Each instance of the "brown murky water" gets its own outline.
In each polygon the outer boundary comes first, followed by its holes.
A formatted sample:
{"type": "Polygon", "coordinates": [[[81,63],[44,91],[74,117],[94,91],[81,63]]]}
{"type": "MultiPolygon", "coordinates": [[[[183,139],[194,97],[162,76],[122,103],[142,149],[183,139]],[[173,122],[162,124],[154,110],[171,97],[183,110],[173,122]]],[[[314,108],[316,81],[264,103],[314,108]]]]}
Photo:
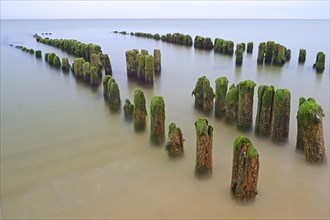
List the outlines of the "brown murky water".
{"type": "MultiPolygon", "coordinates": [[[[163,218],[270,219],[329,219],[329,163],[317,166],[307,163],[302,153],[295,151],[296,133],[296,115],[299,96],[314,97],[321,104],[325,112],[324,129],[326,153],[329,160],[329,21],[245,20],[111,20],[31,21],[1,21],[1,218],[33,218],[163,218]],[[133,92],[137,87],[145,90],[148,109],[152,95],[163,95],[166,106],[166,125],[173,121],[182,129],[185,140],[185,157],[176,160],[170,159],[162,146],[152,146],[149,141],[149,127],[142,133],[135,133],[133,124],[125,121],[123,111],[116,113],[111,112],[103,99],[101,87],[95,90],[75,80],[73,76],[50,67],[42,60],[9,46],[10,43],[49,52],[74,59],[60,50],[35,42],[31,35],[43,32],[53,32],[52,38],[72,38],[101,45],[104,52],[110,55],[115,77],[119,85],[122,101],[126,98],[133,100],[133,92]],[[235,125],[229,125],[211,115],[205,115],[193,108],[194,100],[191,94],[198,76],[207,75],[215,89],[214,80],[220,76],[226,76],[231,84],[246,79],[253,79],[258,84],[271,84],[278,88],[289,88],[291,92],[291,109],[290,134],[288,143],[281,145],[274,144],[267,138],[256,137],[253,131],[244,133],[237,130],[235,125]],[[234,40],[236,42],[254,41],[254,52],[251,56],[244,53],[242,68],[235,68],[234,58],[152,40],[112,34],[111,30],[141,31],[155,33],[179,32],[234,40]],[[258,188],[259,194],[253,202],[241,203],[232,198],[230,191],[232,156],[232,142],[237,135],[247,135],[260,153],[260,166],[258,188]],[[127,80],[124,51],[131,48],[148,49],[150,54],[154,48],[160,48],[162,55],[162,74],[155,79],[154,88],[145,88],[133,81],[127,80]],[[213,175],[209,178],[200,180],[194,176],[195,154],[195,135],[194,122],[199,117],[207,117],[214,130],[213,161],[213,175]],[[282,67],[258,66],[256,62],[257,46],[260,41],[266,41],[271,39],[283,44],[292,50],[292,60],[282,67]],[[312,67],[317,51],[324,51],[326,55],[326,68],[323,74],[316,74],[312,67]],[[307,48],[307,59],[305,65],[298,65],[297,59],[299,48],[307,48]]],[[[256,113],[257,95],[255,91],[254,118],[256,113]]]]}

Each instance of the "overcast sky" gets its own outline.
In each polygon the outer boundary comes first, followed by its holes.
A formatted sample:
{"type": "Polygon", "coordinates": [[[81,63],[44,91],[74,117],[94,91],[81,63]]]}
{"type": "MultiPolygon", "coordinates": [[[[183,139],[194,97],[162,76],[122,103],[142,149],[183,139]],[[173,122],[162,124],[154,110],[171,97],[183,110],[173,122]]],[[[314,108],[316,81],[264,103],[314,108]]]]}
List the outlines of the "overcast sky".
{"type": "Polygon", "coordinates": [[[180,1],[150,1],[141,1],[137,0],[125,1],[82,1],[78,0],[70,1],[31,1],[1,0],[1,19],[48,19],[83,18],[237,18],[258,19],[258,18],[267,19],[329,19],[329,0],[313,1],[299,0],[301,1],[285,1],[281,0],[273,1],[251,1],[247,0],[235,1],[190,1],[186,0],[180,1]]]}

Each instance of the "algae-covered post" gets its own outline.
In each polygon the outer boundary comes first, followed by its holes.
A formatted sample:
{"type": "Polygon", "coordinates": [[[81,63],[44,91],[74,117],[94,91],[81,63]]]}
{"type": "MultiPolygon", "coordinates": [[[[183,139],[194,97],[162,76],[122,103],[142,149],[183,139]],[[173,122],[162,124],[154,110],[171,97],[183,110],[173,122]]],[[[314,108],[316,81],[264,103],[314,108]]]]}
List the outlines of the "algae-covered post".
{"type": "Polygon", "coordinates": [[[299,105],[297,115],[297,136],[296,149],[299,150],[304,150],[302,138],[301,133],[301,127],[298,119],[298,115],[299,109],[302,104],[306,102],[306,99],[304,97],[300,97],[299,100],[299,105]]]}
{"type": "Polygon", "coordinates": [[[145,55],[139,54],[137,56],[137,66],[136,64],[137,70],[137,76],[139,80],[144,81],[145,79],[145,55]]]}
{"type": "Polygon", "coordinates": [[[215,80],[216,87],[215,90],[215,115],[219,117],[220,117],[224,116],[226,109],[226,96],[228,88],[228,79],[225,77],[220,77],[215,80]]]}
{"type": "Polygon", "coordinates": [[[213,109],[213,100],[215,96],[215,95],[211,86],[210,87],[210,82],[206,76],[201,76],[203,77],[199,77],[195,86],[195,88],[192,92],[192,95],[196,96],[195,97],[195,106],[202,109],[203,111],[207,112],[213,109]]]}
{"type": "Polygon", "coordinates": [[[62,60],[61,67],[63,71],[69,71],[70,70],[70,66],[68,58],[64,57],[62,57],[62,60]]]}
{"type": "Polygon", "coordinates": [[[126,57],[126,61],[127,75],[129,77],[137,77],[136,62],[136,57],[138,53],[136,50],[129,50],[125,52],[126,57]]]}
{"type": "Polygon", "coordinates": [[[151,84],[153,83],[154,75],[154,57],[151,55],[146,55],[145,60],[145,82],[147,83],[151,83],[151,84]]]}
{"type": "Polygon", "coordinates": [[[253,51],[253,42],[248,42],[247,45],[247,53],[252,53],[253,51]]]}
{"type": "Polygon", "coordinates": [[[238,101],[238,118],[237,125],[239,129],[250,129],[252,125],[253,111],[253,105],[254,89],[256,85],[254,81],[248,80],[244,80],[237,85],[238,89],[239,96],[238,101]]]}
{"type": "Polygon", "coordinates": [[[53,64],[54,58],[56,55],[55,53],[49,53],[48,57],[47,55],[47,60],[48,64],[53,65],[54,63],[53,64]]]}
{"type": "Polygon", "coordinates": [[[105,71],[105,75],[112,75],[112,68],[109,56],[107,55],[109,54],[102,54],[102,57],[101,62],[103,67],[105,71]]]}
{"type": "Polygon", "coordinates": [[[83,65],[83,77],[84,81],[89,82],[90,82],[91,76],[90,71],[90,67],[91,67],[89,62],[84,62],[83,65]]]}
{"type": "Polygon", "coordinates": [[[125,119],[129,120],[133,119],[134,109],[134,105],[132,104],[131,103],[129,99],[125,99],[125,104],[123,108],[124,109],[124,113],[125,119]]]}
{"type": "Polygon", "coordinates": [[[118,110],[120,107],[121,100],[120,97],[120,93],[118,85],[115,80],[109,80],[108,89],[109,94],[108,95],[109,100],[110,108],[114,110],[118,110]]]}
{"type": "Polygon", "coordinates": [[[83,76],[83,63],[85,62],[83,58],[75,58],[74,60],[73,67],[74,73],[76,78],[82,78],[83,76]]]}
{"type": "Polygon", "coordinates": [[[259,64],[263,64],[265,56],[266,43],[265,42],[261,42],[258,47],[258,52],[257,63],[259,64]]]}
{"type": "Polygon", "coordinates": [[[175,123],[171,122],[169,125],[168,137],[168,141],[165,146],[166,151],[167,151],[169,156],[171,157],[175,157],[180,156],[184,153],[183,144],[183,137],[181,129],[178,127],[177,127],[175,123]]]}
{"type": "Polygon", "coordinates": [[[53,60],[53,64],[56,68],[60,68],[61,66],[61,62],[59,57],[58,56],[54,56],[53,60]]]}
{"type": "Polygon", "coordinates": [[[265,63],[269,63],[268,64],[272,63],[273,54],[275,49],[275,42],[273,41],[267,41],[265,52],[265,63]]]}
{"type": "Polygon", "coordinates": [[[208,120],[204,118],[200,118],[195,122],[196,136],[196,159],[195,174],[198,176],[210,175],[212,172],[212,156],[213,134],[213,127],[208,124],[208,120]]]}
{"type": "Polygon", "coordinates": [[[300,63],[304,63],[306,59],[306,50],[304,49],[300,49],[299,51],[299,55],[298,62],[300,63]]]}
{"type": "Polygon", "coordinates": [[[159,144],[163,143],[165,139],[165,104],[164,100],[162,96],[153,96],[151,100],[150,108],[151,126],[150,125],[151,132],[150,136],[152,143],[159,144]]]}
{"type": "Polygon", "coordinates": [[[237,46],[237,48],[235,52],[236,58],[236,65],[241,66],[243,61],[243,48],[241,46],[237,46]]]}
{"type": "Polygon", "coordinates": [[[90,69],[90,83],[92,86],[96,86],[99,85],[101,80],[100,81],[100,77],[97,71],[97,68],[95,66],[91,66],[90,69]]]}
{"type": "Polygon", "coordinates": [[[154,70],[155,74],[159,74],[161,71],[161,53],[159,49],[154,49],[154,70]]]}
{"type": "Polygon", "coordinates": [[[274,86],[262,85],[260,85],[258,89],[258,105],[256,118],[255,127],[255,132],[256,134],[265,135],[270,135],[271,131],[272,115],[273,106],[273,102],[275,90],[274,86]]]}
{"type": "Polygon", "coordinates": [[[304,151],[305,157],[307,161],[315,163],[325,161],[326,157],[325,151],[323,129],[323,124],[322,119],[324,115],[322,107],[313,99],[310,98],[306,101],[300,105],[297,117],[300,129],[301,135],[301,141],[302,147],[304,151]]]}
{"type": "Polygon", "coordinates": [[[95,67],[96,69],[96,73],[100,76],[102,76],[102,67],[100,58],[98,54],[92,54],[90,57],[90,65],[95,67]]]}
{"type": "Polygon", "coordinates": [[[287,89],[276,89],[274,96],[273,109],[272,130],[272,141],[277,142],[283,142],[287,140],[288,138],[289,133],[290,111],[290,107],[291,95],[289,90],[287,89]]]}
{"type": "Polygon", "coordinates": [[[238,117],[238,103],[239,95],[238,86],[235,86],[235,84],[232,84],[230,87],[228,92],[226,96],[226,110],[225,114],[227,122],[228,121],[236,121],[238,117]]]}
{"type": "Polygon", "coordinates": [[[134,124],[135,130],[144,130],[146,125],[146,118],[147,114],[146,105],[146,101],[144,93],[141,89],[136,89],[134,93],[134,124]]]}
{"type": "Polygon", "coordinates": [[[36,50],[35,53],[36,58],[41,58],[42,56],[42,51],[40,50],[36,50]]]}
{"type": "Polygon", "coordinates": [[[325,54],[322,52],[318,52],[317,55],[315,65],[314,63],[313,68],[316,68],[316,71],[320,73],[324,71],[325,67],[325,54]]]}
{"type": "Polygon", "coordinates": [[[232,172],[231,185],[230,187],[235,197],[241,200],[246,200],[253,199],[258,193],[257,187],[259,171],[259,155],[257,151],[248,138],[244,136],[239,136],[234,140],[233,149],[233,157],[232,172]]]}
{"type": "Polygon", "coordinates": [[[102,79],[103,89],[103,93],[104,97],[108,99],[109,95],[108,90],[109,92],[109,88],[108,85],[109,81],[112,77],[109,75],[105,75],[102,79]]]}

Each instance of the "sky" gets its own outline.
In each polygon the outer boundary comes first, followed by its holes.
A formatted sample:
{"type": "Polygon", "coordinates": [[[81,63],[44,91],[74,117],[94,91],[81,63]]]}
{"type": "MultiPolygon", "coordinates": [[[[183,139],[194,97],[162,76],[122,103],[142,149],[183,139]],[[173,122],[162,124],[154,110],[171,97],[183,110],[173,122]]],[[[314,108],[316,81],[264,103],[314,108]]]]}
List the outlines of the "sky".
{"type": "Polygon", "coordinates": [[[21,1],[13,0],[1,0],[1,19],[79,19],[84,18],[88,19],[93,18],[191,18],[198,18],[257,19],[329,19],[330,4],[330,0],[320,0],[312,1],[304,0],[286,1],[282,0],[270,1],[255,0],[257,1],[243,0],[228,1],[224,0],[210,1],[182,0],[178,1],[170,0],[149,0],[145,1],[137,0],[127,0],[89,1],[85,0],[61,1],[45,1],[39,0],[33,1],[25,0],[21,1]]]}

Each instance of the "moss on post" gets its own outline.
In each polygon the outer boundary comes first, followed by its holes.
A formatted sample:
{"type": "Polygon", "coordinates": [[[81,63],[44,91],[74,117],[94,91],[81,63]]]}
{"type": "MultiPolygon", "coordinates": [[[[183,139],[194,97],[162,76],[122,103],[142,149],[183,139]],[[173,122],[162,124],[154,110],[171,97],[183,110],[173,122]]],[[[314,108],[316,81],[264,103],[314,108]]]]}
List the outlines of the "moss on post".
{"type": "Polygon", "coordinates": [[[108,97],[109,93],[108,94],[109,89],[108,84],[110,79],[113,78],[109,75],[105,75],[102,79],[103,89],[103,94],[106,99],[108,99],[109,95],[108,97]]]}
{"type": "Polygon", "coordinates": [[[56,68],[60,68],[61,66],[61,62],[59,57],[57,56],[56,55],[53,59],[53,64],[56,68]]]}
{"type": "Polygon", "coordinates": [[[275,42],[273,41],[267,41],[265,52],[265,63],[270,64],[272,63],[273,55],[275,48],[275,42]]]}
{"type": "Polygon", "coordinates": [[[126,56],[126,60],[127,76],[130,77],[137,77],[136,63],[135,62],[138,52],[135,50],[128,50],[128,52],[127,50],[125,54],[126,56]]]}
{"type": "Polygon", "coordinates": [[[305,63],[306,57],[306,50],[301,48],[299,51],[299,55],[298,60],[299,63],[305,63]]]}
{"type": "Polygon", "coordinates": [[[274,45],[273,58],[273,63],[274,65],[278,65],[281,66],[285,64],[286,60],[285,53],[286,49],[283,45],[277,44],[274,45]]]}
{"type": "Polygon", "coordinates": [[[105,71],[105,75],[111,75],[112,77],[112,68],[109,56],[107,55],[109,54],[103,54],[102,56],[101,63],[102,61],[102,65],[105,71]]]}
{"type": "Polygon", "coordinates": [[[195,122],[196,136],[196,158],[195,175],[200,176],[210,175],[212,172],[212,156],[213,134],[213,127],[208,124],[208,120],[204,118],[200,118],[195,122]]]}
{"type": "Polygon", "coordinates": [[[167,151],[169,156],[172,157],[177,157],[183,155],[184,151],[183,146],[183,141],[184,141],[181,129],[178,127],[176,127],[176,124],[172,122],[169,124],[168,141],[165,146],[166,151],[167,151]]]}
{"type": "Polygon", "coordinates": [[[165,138],[165,104],[164,100],[162,96],[153,96],[151,100],[150,109],[151,125],[150,130],[151,128],[151,134],[150,136],[152,143],[159,144],[163,143],[165,138]]]}
{"type": "Polygon", "coordinates": [[[50,53],[45,53],[44,58],[47,63],[48,61],[48,57],[50,53]]]}
{"type": "Polygon", "coordinates": [[[136,130],[144,130],[146,125],[146,118],[147,114],[146,105],[146,101],[144,93],[141,89],[136,89],[134,93],[134,126],[136,130]]]}
{"type": "Polygon", "coordinates": [[[235,197],[241,200],[246,200],[253,199],[258,193],[257,186],[259,170],[259,155],[257,151],[254,147],[251,142],[247,137],[243,136],[239,136],[234,140],[233,149],[233,157],[232,172],[231,185],[230,187],[235,197]]]}
{"type": "Polygon", "coordinates": [[[124,109],[124,113],[125,119],[130,120],[134,119],[133,118],[134,110],[134,105],[132,104],[131,103],[129,99],[125,99],[125,104],[123,108],[124,109]]]}
{"type": "Polygon", "coordinates": [[[36,50],[35,53],[36,58],[41,58],[42,56],[42,51],[40,50],[36,50]]]}
{"type": "Polygon", "coordinates": [[[275,90],[274,86],[262,85],[260,85],[258,89],[258,105],[256,118],[255,127],[255,133],[261,135],[270,135],[271,133],[272,114],[273,108],[273,102],[275,90]]]}
{"type": "Polygon", "coordinates": [[[236,121],[238,117],[238,107],[239,91],[237,86],[234,85],[236,84],[232,84],[230,87],[226,97],[226,114],[225,112],[226,120],[229,121],[236,121]]]}
{"type": "Polygon", "coordinates": [[[152,84],[153,83],[154,73],[154,59],[152,55],[146,55],[145,60],[145,82],[148,83],[152,84]]]}
{"type": "Polygon", "coordinates": [[[324,71],[325,67],[325,54],[322,52],[318,52],[317,55],[315,65],[314,63],[313,68],[316,68],[316,70],[318,73],[322,73],[324,71]]]}
{"type": "Polygon", "coordinates": [[[291,58],[291,50],[290,49],[286,49],[285,52],[285,57],[286,61],[289,61],[291,58]]]}
{"type": "Polygon", "coordinates": [[[253,42],[248,42],[247,45],[247,53],[252,53],[253,51],[253,42]]]}
{"type": "Polygon", "coordinates": [[[298,119],[298,114],[300,106],[307,101],[304,97],[300,97],[299,100],[299,105],[297,115],[297,136],[296,149],[298,150],[302,150],[302,151],[304,150],[302,138],[301,132],[301,128],[300,123],[298,119]]]}
{"type": "Polygon", "coordinates": [[[272,130],[272,141],[277,142],[283,142],[287,140],[288,138],[289,133],[290,111],[290,104],[291,98],[290,91],[287,89],[277,89],[275,92],[274,96],[273,109],[272,130]]]}
{"type": "Polygon", "coordinates": [[[226,98],[228,87],[228,79],[225,77],[220,77],[215,80],[216,87],[215,90],[215,114],[217,117],[221,117],[224,116],[226,109],[226,98]]]}
{"type": "Polygon", "coordinates": [[[141,52],[141,54],[145,56],[149,55],[148,51],[144,49],[142,49],[141,52]]]}
{"type": "Polygon", "coordinates": [[[108,95],[110,107],[113,110],[118,110],[120,107],[121,100],[120,97],[120,93],[118,85],[114,79],[112,78],[114,80],[109,80],[108,83],[108,95]]]}
{"type": "Polygon", "coordinates": [[[238,89],[239,96],[238,101],[238,116],[237,127],[240,129],[250,129],[252,125],[253,111],[253,105],[254,89],[256,85],[254,81],[248,80],[244,80],[237,85],[238,89]]]}
{"type": "Polygon", "coordinates": [[[213,100],[215,96],[215,95],[211,86],[210,87],[210,82],[206,76],[201,76],[203,77],[199,77],[195,86],[195,88],[192,92],[192,96],[193,94],[195,97],[195,105],[196,107],[201,109],[206,112],[209,112],[213,107],[213,100]]]}
{"type": "Polygon", "coordinates": [[[89,82],[90,82],[91,77],[90,68],[91,67],[89,62],[84,62],[83,65],[83,77],[84,81],[89,82]]]}
{"type": "Polygon", "coordinates": [[[82,58],[75,58],[74,61],[73,66],[73,70],[76,78],[80,79],[83,78],[83,63],[86,61],[82,58]]]}
{"type": "Polygon", "coordinates": [[[259,64],[263,64],[265,56],[266,43],[265,42],[261,42],[258,47],[258,54],[257,63],[259,64]]]}
{"type": "Polygon", "coordinates": [[[298,111],[297,119],[299,124],[301,135],[301,147],[304,151],[305,156],[306,160],[313,163],[317,163],[325,161],[326,158],[324,142],[323,125],[322,119],[324,115],[322,107],[313,99],[309,99],[301,104],[298,111]]]}
{"type": "Polygon", "coordinates": [[[236,64],[237,66],[241,66],[243,61],[243,49],[242,47],[238,47],[235,52],[236,58],[236,64]]]}
{"type": "Polygon", "coordinates": [[[90,65],[95,67],[96,68],[96,72],[100,77],[102,74],[102,67],[100,58],[98,54],[92,54],[90,57],[90,65]]]}
{"type": "Polygon", "coordinates": [[[154,49],[154,70],[155,74],[159,74],[161,71],[161,53],[159,49],[154,49]]]}
{"type": "Polygon", "coordinates": [[[48,64],[53,65],[54,57],[57,55],[54,53],[49,53],[47,57],[47,60],[48,64]]]}
{"type": "Polygon", "coordinates": [[[97,72],[97,68],[95,66],[91,66],[90,69],[90,82],[92,86],[96,86],[100,84],[100,78],[98,73],[97,72]]]}
{"type": "Polygon", "coordinates": [[[144,81],[145,79],[145,56],[141,54],[138,54],[137,57],[138,64],[137,67],[137,75],[139,80],[144,81]]]}
{"type": "Polygon", "coordinates": [[[61,67],[63,71],[69,71],[70,70],[70,66],[68,58],[64,57],[62,57],[62,60],[61,67]]]}

